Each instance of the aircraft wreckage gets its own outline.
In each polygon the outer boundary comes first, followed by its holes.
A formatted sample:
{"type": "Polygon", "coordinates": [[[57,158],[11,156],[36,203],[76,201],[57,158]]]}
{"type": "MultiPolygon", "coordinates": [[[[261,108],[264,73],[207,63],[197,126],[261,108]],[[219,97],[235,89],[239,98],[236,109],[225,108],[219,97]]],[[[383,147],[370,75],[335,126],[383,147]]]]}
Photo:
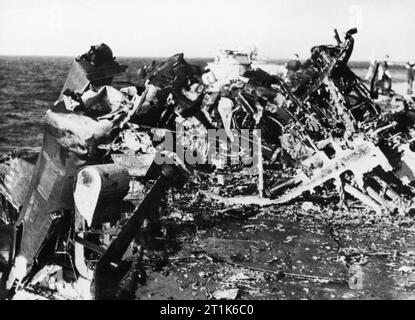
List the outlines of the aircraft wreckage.
{"type": "Polygon", "coordinates": [[[393,108],[383,108],[377,102],[378,94],[373,82],[369,89],[347,66],[354,45],[353,35],[358,31],[352,28],[342,41],[336,32],[336,44],[316,46],[311,49],[311,56],[289,80],[255,67],[249,54],[226,50],[204,70],[187,62],[181,53],[140,69],[140,83],[118,90],[111,85],[114,78],[124,73],[127,68],[118,63],[107,45],[94,46],[85,54],[74,60],[58,100],[46,113],[43,143],[40,153],[22,150],[12,153],[0,166],[0,190],[2,207],[0,231],[1,298],[10,299],[21,290],[28,290],[61,267],[65,281],[71,284],[77,298],[111,299],[117,296],[117,289],[132,266],[123,260],[127,254],[140,258],[140,250],[136,237],[137,231],[156,215],[159,203],[169,188],[181,189],[197,168],[210,167],[215,173],[233,166],[245,167],[250,165],[257,188],[250,193],[233,197],[216,196],[215,200],[230,204],[239,202],[263,205],[279,205],[331,189],[334,196],[324,200],[342,202],[345,196],[354,197],[373,211],[405,214],[414,209],[415,165],[415,107],[411,97],[392,94],[393,108]],[[226,156],[209,159],[209,152],[215,154],[219,150],[225,151],[226,156]],[[196,153],[197,162],[188,160],[196,153]]]}

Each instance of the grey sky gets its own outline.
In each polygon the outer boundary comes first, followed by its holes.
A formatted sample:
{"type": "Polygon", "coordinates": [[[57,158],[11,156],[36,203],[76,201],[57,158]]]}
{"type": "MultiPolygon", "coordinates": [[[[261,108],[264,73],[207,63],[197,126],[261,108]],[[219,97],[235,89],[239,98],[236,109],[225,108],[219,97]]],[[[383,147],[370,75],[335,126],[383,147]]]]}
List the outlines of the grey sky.
{"type": "Polygon", "coordinates": [[[266,58],[286,58],[298,51],[302,57],[308,57],[310,48],[317,44],[333,43],[333,29],[337,28],[342,34],[351,26],[359,27],[353,60],[367,60],[371,54],[381,57],[389,52],[391,60],[406,60],[415,56],[415,0],[344,0],[340,1],[326,0],[144,0],[120,0],[116,1],[82,0],[61,1],[57,0],[0,0],[0,54],[49,55],[77,55],[86,51],[90,45],[105,42],[112,47],[116,56],[167,56],[181,51],[188,57],[212,57],[220,46],[257,46],[261,55],[266,58]]]}

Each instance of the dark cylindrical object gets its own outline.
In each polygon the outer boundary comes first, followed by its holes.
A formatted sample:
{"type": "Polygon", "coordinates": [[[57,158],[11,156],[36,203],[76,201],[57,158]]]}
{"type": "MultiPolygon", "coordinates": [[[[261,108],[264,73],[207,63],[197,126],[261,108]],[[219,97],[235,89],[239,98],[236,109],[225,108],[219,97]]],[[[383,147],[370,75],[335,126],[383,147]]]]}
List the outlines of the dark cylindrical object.
{"type": "Polygon", "coordinates": [[[291,179],[282,183],[278,183],[272,187],[270,188],[266,188],[265,190],[265,194],[271,199],[279,195],[284,191],[289,188],[294,187],[300,183],[300,182],[295,179],[291,179]]]}

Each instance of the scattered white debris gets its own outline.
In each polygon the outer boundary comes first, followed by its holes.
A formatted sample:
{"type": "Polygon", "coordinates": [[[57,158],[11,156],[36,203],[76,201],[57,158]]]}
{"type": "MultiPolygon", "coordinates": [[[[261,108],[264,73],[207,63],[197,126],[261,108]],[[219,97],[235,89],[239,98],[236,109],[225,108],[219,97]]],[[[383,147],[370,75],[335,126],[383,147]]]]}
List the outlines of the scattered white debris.
{"type": "Polygon", "coordinates": [[[234,300],[238,297],[239,293],[239,289],[230,289],[226,290],[220,290],[216,291],[211,295],[217,300],[224,300],[222,299],[229,300],[234,300]]]}
{"type": "Polygon", "coordinates": [[[401,267],[397,270],[403,274],[408,273],[412,273],[413,269],[412,267],[407,266],[403,266],[401,267]]]}
{"type": "Polygon", "coordinates": [[[319,209],[311,202],[303,202],[301,208],[302,206],[302,210],[306,211],[317,210],[319,209]]]}
{"type": "Polygon", "coordinates": [[[248,280],[252,279],[248,276],[241,272],[239,273],[234,275],[229,278],[228,281],[233,282],[248,280]]]}
{"type": "Polygon", "coordinates": [[[287,238],[282,242],[287,243],[289,243],[293,241],[293,239],[297,237],[298,236],[287,236],[287,238]]]}

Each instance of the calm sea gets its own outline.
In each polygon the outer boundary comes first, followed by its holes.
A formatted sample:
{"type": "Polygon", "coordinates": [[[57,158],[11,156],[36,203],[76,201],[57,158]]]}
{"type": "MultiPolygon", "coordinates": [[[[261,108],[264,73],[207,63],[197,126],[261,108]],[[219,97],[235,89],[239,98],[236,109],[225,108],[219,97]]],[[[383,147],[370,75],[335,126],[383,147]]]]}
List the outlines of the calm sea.
{"type": "MultiPolygon", "coordinates": [[[[73,57],[17,57],[1,56],[0,61],[0,152],[18,147],[36,147],[41,145],[43,117],[45,112],[56,100],[64,83],[68,70],[72,62],[73,57]]],[[[134,83],[138,80],[136,73],[139,67],[150,63],[154,58],[117,58],[120,63],[128,66],[127,73],[116,80],[113,85],[119,88],[134,83]]],[[[367,69],[367,63],[360,63],[353,66],[356,73],[363,77],[367,69]]],[[[404,69],[391,70],[395,78],[404,79],[404,69]]],[[[210,59],[187,59],[189,62],[203,66],[210,59]]],[[[284,63],[283,59],[272,63],[284,63]]],[[[155,57],[156,62],[161,60],[155,57]]]]}

